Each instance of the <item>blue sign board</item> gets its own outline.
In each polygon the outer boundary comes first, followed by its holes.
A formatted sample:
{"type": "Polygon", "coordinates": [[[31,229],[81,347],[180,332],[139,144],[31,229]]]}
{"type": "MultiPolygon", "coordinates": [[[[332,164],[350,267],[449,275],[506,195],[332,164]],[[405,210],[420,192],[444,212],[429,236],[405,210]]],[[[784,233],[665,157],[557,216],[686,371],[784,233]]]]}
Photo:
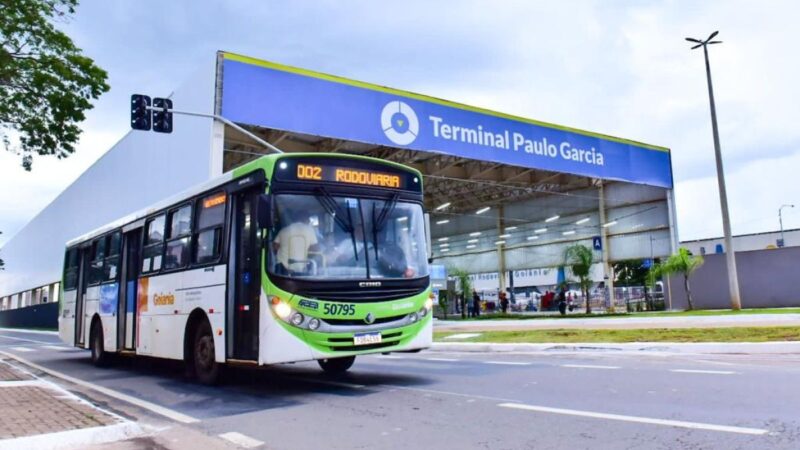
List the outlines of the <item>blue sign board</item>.
{"type": "Polygon", "coordinates": [[[594,236],[592,239],[593,245],[593,249],[599,251],[603,250],[602,249],[602,240],[600,236],[594,236]]]}
{"type": "Polygon", "coordinates": [[[673,187],[669,149],[554,125],[548,124],[412,93],[276,64],[223,52],[221,114],[229,120],[275,129],[326,137],[444,154],[523,167],[576,174],[590,177],[631,182],[667,188],[673,187]]]}
{"type": "Polygon", "coordinates": [[[653,264],[653,260],[648,258],[646,259],[644,259],[642,263],[642,268],[649,269],[651,268],[653,264]]]}

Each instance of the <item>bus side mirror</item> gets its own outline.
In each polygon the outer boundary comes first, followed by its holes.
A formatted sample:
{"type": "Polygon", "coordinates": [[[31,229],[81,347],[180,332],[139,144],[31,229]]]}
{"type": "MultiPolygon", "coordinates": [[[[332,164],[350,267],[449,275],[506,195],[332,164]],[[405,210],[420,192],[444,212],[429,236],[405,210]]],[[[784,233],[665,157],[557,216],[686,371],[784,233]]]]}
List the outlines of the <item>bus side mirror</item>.
{"type": "Polygon", "coordinates": [[[258,198],[257,217],[257,221],[259,229],[269,229],[273,227],[272,212],[272,197],[267,194],[261,194],[258,198]]]}

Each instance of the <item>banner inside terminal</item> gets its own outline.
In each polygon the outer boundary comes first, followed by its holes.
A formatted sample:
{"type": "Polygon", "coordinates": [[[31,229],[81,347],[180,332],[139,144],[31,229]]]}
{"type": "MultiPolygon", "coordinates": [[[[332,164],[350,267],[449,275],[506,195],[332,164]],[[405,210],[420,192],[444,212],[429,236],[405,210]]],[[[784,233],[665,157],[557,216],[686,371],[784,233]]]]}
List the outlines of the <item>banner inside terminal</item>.
{"type": "Polygon", "coordinates": [[[439,99],[290,67],[223,52],[221,112],[223,116],[235,122],[318,136],[439,153],[530,168],[671,188],[672,177],[669,151],[664,148],[552,125],[450,102],[439,99]]]}

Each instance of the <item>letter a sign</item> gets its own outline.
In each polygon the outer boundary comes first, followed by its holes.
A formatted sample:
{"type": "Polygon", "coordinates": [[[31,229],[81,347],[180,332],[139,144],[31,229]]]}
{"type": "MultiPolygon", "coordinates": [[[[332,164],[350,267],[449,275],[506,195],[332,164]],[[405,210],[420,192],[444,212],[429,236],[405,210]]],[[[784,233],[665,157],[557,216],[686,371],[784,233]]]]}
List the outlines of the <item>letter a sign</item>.
{"type": "Polygon", "coordinates": [[[602,241],[600,236],[596,236],[594,237],[593,238],[593,249],[597,251],[602,251],[602,241]]]}

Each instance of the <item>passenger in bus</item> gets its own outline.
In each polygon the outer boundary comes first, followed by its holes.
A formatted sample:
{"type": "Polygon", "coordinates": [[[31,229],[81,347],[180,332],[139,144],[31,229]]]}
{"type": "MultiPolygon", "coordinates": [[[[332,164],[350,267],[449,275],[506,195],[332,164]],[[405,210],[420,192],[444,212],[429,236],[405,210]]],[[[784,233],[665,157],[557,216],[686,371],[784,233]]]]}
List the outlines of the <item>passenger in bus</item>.
{"type": "Polygon", "coordinates": [[[310,216],[307,210],[299,210],[292,213],[291,223],[280,230],[272,243],[277,258],[276,272],[280,274],[306,274],[310,272],[312,264],[309,258],[309,252],[318,249],[317,231],[310,224],[310,216]]]}

